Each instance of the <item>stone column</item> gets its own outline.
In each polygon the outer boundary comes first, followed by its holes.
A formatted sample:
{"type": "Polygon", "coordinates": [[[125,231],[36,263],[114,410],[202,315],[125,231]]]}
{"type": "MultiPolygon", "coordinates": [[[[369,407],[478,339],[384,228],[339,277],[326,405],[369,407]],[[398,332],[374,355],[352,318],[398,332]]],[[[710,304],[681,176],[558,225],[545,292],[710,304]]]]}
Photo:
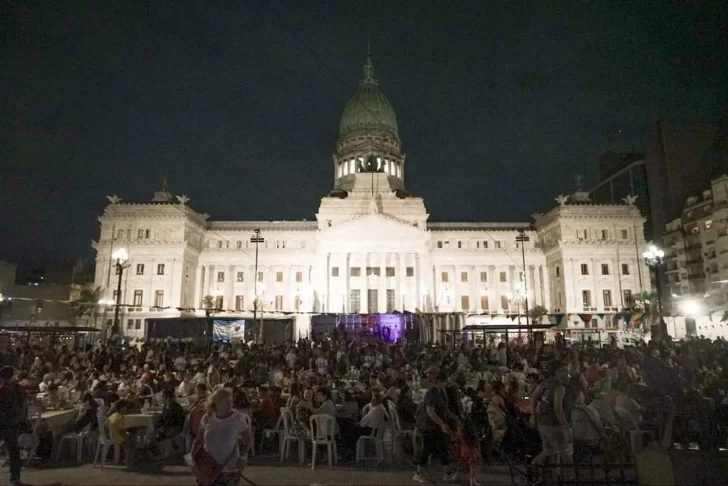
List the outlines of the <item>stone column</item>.
{"type": "Polygon", "coordinates": [[[204,296],[210,295],[215,296],[215,286],[217,282],[216,268],[215,265],[208,265],[210,277],[207,290],[204,296]]]}
{"type": "Polygon", "coordinates": [[[350,303],[351,289],[350,272],[351,264],[351,253],[346,252],[346,259],[343,276],[340,272],[340,276],[346,281],[344,286],[345,290],[344,311],[346,313],[351,312],[351,305],[350,303]]]}
{"type": "Polygon", "coordinates": [[[415,280],[414,293],[416,294],[414,297],[415,307],[419,308],[424,312],[428,312],[425,301],[426,296],[424,294],[424,290],[421,277],[421,259],[419,253],[414,253],[414,270],[415,280]]]}
{"type": "Polygon", "coordinates": [[[233,310],[235,309],[234,288],[234,283],[236,278],[234,265],[230,265],[228,268],[229,276],[226,281],[227,289],[226,296],[225,308],[233,310]]]}
{"type": "Polygon", "coordinates": [[[193,306],[196,308],[201,306],[202,297],[201,295],[204,283],[204,266],[198,264],[195,273],[196,275],[194,285],[195,292],[194,297],[194,301],[193,306]]]}
{"type": "Polygon", "coordinates": [[[390,287],[386,279],[387,253],[381,253],[378,255],[379,261],[380,275],[378,283],[378,308],[380,313],[386,313],[387,309],[386,298],[386,289],[390,287]]]}

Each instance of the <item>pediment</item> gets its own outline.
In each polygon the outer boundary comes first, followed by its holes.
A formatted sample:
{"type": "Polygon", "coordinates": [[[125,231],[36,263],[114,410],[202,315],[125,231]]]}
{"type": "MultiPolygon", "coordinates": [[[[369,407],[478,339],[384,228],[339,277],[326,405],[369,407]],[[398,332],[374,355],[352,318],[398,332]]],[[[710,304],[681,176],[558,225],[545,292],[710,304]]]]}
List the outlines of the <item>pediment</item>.
{"type": "Polygon", "coordinates": [[[404,244],[424,244],[429,236],[425,228],[416,227],[411,223],[386,214],[371,213],[364,215],[360,215],[333,226],[321,229],[317,235],[319,241],[323,243],[328,241],[337,243],[352,242],[362,243],[367,242],[373,245],[400,246],[404,244]]]}

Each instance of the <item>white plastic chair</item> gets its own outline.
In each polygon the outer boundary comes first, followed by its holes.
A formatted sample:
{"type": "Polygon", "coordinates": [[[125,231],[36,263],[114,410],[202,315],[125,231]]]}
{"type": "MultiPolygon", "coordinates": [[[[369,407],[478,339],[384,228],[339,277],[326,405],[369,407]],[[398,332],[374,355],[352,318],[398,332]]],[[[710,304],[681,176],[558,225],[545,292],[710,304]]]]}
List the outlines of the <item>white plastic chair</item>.
{"type": "Polygon", "coordinates": [[[299,452],[299,462],[303,464],[305,455],[304,446],[304,442],[298,437],[292,434],[292,424],[294,419],[292,411],[287,408],[283,407],[280,409],[281,413],[281,417],[283,424],[282,438],[280,445],[280,459],[282,463],[289,455],[291,443],[295,442],[297,444],[299,452]]]}
{"type": "Polygon", "coordinates": [[[37,431],[42,419],[42,408],[38,407],[30,406],[28,408],[28,419],[31,424],[31,433],[26,434],[22,434],[18,437],[19,449],[27,451],[27,457],[26,466],[29,466],[33,458],[35,458],[35,454],[40,441],[38,440],[37,431]]]}
{"type": "Polygon", "coordinates": [[[64,434],[60,439],[56,454],[56,462],[59,462],[64,442],[75,442],[77,460],[80,464],[83,458],[83,448],[84,440],[89,439],[90,423],[80,433],[72,432],[64,434]]]}
{"type": "Polygon", "coordinates": [[[98,438],[93,467],[95,467],[99,459],[99,454],[101,454],[101,464],[100,468],[103,469],[104,467],[109,448],[113,446],[114,450],[115,463],[119,464],[121,453],[121,444],[115,443],[111,440],[108,429],[108,421],[104,414],[99,413],[97,416],[98,426],[98,438]]]}
{"type": "Polygon", "coordinates": [[[263,430],[259,447],[259,453],[262,454],[263,450],[263,446],[266,440],[276,436],[280,437],[279,438],[279,443],[281,438],[282,415],[281,415],[272,429],[267,429],[269,428],[263,430]]]}
{"type": "Polygon", "coordinates": [[[327,448],[328,461],[329,467],[333,466],[332,462],[338,463],[338,456],[337,447],[334,434],[336,427],[335,417],[327,414],[313,414],[310,418],[310,426],[312,435],[311,439],[313,448],[311,469],[315,469],[315,465],[318,445],[325,445],[327,448]]]}
{"type": "Polygon", "coordinates": [[[383,462],[384,458],[384,448],[383,441],[385,428],[383,423],[381,426],[375,429],[372,429],[371,435],[360,436],[357,441],[356,446],[356,462],[359,462],[363,460],[376,460],[379,462],[383,462]],[[375,450],[375,457],[365,457],[364,451],[368,443],[373,443],[375,450]]]}
{"type": "Polygon", "coordinates": [[[401,423],[396,407],[392,404],[390,404],[389,411],[389,415],[393,418],[395,425],[393,443],[398,442],[399,438],[406,439],[404,438],[409,438],[412,444],[413,454],[417,457],[418,449],[418,445],[416,429],[403,429],[401,423]]]}
{"type": "Polygon", "coordinates": [[[252,443],[251,442],[250,452],[253,457],[255,457],[255,432],[252,423],[251,417],[247,413],[242,413],[243,419],[249,431],[250,431],[252,443]]]}

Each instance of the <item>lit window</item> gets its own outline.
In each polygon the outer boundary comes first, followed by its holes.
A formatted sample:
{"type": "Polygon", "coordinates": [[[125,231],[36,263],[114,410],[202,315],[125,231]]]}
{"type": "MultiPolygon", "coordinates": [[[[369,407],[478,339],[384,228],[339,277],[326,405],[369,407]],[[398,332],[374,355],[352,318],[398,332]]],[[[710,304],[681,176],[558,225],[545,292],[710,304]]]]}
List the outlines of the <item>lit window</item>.
{"type": "Polygon", "coordinates": [[[484,310],[488,310],[489,308],[489,303],[488,296],[481,296],[480,299],[480,304],[482,309],[484,310]]]}
{"type": "Polygon", "coordinates": [[[467,311],[470,310],[469,297],[470,296],[464,295],[466,296],[461,296],[461,308],[463,311],[467,311]]]}
{"type": "Polygon", "coordinates": [[[276,273],[276,282],[283,282],[283,272],[279,272],[281,271],[277,272],[276,273]]]}
{"type": "Polygon", "coordinates": [[[303,275],[301,271],[299,271],[295,273],[295,280],[297,283],[301,283],[303,279],[302,280],[302,275],[303,275]]]}

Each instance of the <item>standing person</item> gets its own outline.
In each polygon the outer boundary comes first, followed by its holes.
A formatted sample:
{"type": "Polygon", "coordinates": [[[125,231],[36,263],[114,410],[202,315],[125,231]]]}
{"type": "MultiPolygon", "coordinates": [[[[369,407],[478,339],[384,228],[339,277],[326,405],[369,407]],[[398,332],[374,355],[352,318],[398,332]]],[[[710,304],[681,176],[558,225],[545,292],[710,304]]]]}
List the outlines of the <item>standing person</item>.
{"type": "Polygon", "coordinates": [[[571,430],[571,412],[573,408],[573,404],[569,398],[574,394],[566,392],[569,378],[566,366],[558,363],[554,370],[554,376],[545,380],[536,390],[532,401],[537,407],[535,413],[538,423],[538,428],[542,442],[542,451],[534,459],[534,463],[543,464],[549,456],[559,456],[562,464],[571,464],[573,453],[573,438],[571,430]]]}
{"type": "Polygon", "coordinates": [[[251,431],[248,429],[241,413],[233,409],[233,397],[229,390],[221,389],[213,393],[207,403],[206,408],[207,412],[201,423],[201,433],[196,438],[192,448],[192,456],[195,457],[198,451],[202,448],[212,457],[221,468],[220,475],[206,486],[236,486],[240,484],[238,461],[240,456],[241,448],[243,456],[247,455],[252,442],[251,431]],[[242,437],[240,447],[238,440],[242,437]]]}
{"type": "Polygon", "coordinates": [[[19,385],[13,381],[13,368],[9,366],[3,366],[0,370],[0,440],[4,441],[4,445],[8,452],[10,467],[10,483],[14,486],[20,486],[21,461],[18,441],[19,429],[27,417],[27,412],[25,398],[25,393],[19,385]]]}
{"type": "Polygon", "coordinates": [[[444,481],[451,481],[456,479],[456,473],[450,470],[449,446],[450,442],[449,437],[451,429],[447,421],[453,419],[449,410],[446,391],[447,383],[445,374],[436,366],[430,366],[426,371],[426,375],[432,386],[426,393],[417,412],[417,428],[421,431],[423,438],[423,447],[418,461],[416,474],[412,477],[414,481],[422,483],[426,480],[422,473],[431,455],[436,459],[440,459],[444,467],[444,481]]]}

